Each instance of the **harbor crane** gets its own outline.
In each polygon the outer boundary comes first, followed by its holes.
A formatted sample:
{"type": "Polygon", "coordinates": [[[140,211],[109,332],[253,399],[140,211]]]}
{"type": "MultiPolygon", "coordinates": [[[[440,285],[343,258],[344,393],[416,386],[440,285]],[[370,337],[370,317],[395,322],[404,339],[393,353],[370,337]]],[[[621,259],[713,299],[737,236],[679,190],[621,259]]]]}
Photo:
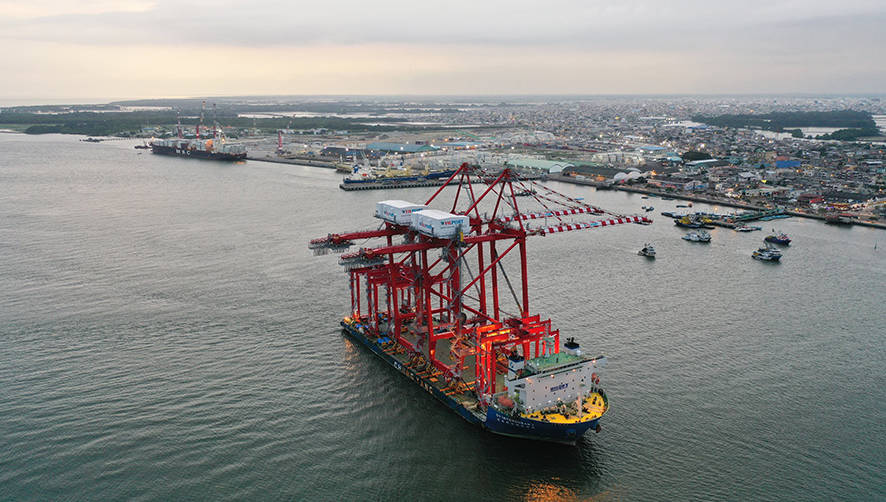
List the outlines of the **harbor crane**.
{"type": "Polygon", "coordinates": [[[530,287],[527,274],[527,238],[575,231],[599,229],[630,223],[651,223],[645,215],[619,215],[559,192],[532,180],[523,180],[517,171],[507,168],[495,173],[478,166],[462,164],[437,191],[415,210],[423,218],[436,218],[439,227],[402,220],[376,213],[381,220],[379,228],[337,233],[309,241],[314,254],[341,253],[339,262],[348,272],[350,288],[350,319],[359,321],[370,337],[391,339],[432,377],[444,378],[454,388],[470,389],[484,407],[501,388],[501,374],[507,372],[508,356],[518,355],[526,360],[559,352],[560,334],[548,320],[530,311],[530,287]],[[506,294],[514,298],[516,310],[507,310],[502,301],[506,294]],[[375,246],[352,249],[359,240],[381,241],[375,246]],[[448,205],[448,213],[428,209],[433,203],[448,205]],[[505,257],[516,274],[506,273],[505,257]]]}

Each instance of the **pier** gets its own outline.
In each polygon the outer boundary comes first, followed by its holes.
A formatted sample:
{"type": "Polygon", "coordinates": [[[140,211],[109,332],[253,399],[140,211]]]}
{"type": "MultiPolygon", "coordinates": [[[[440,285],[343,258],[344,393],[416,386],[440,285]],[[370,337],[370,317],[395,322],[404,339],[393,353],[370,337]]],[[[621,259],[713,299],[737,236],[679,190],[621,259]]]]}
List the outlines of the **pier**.
{"type": "Polygon", "coordinates": [[[371,190],[378,189],[412,188],[421,187],[431,187],[444,185],[448,181],[445,179],[439,179],[437,180],[414,181],[402,182],[384,181],[374,182],[352,183],[340,183],[339,188],[346,191],[371,190]]]}
{"type": "MultiPolygon", "coordinates": [[[[627,192],[651,195],[659,197],[668,197],[676,199],[737,208],[758,212],[777,211],[786,215],[825,221],[826,217],[822,215],[812,214],[795,209],[777,209],[735,201],[709,197],[693,194],[677,193],[638,187],[634,185],[618,185],[612,186],[607,183],[586,179],[578,179],[569,176],[555,175],[549,175],[544,178],[551,181],[559,181],[572,184],[596,187],[606,189],[614,189],[627,192]]],[[[853,220],[848,224],[882,229],[886,229],[886,223],[853,220]]],[[[713,222],[710,224],[732,228],[734,224],[730,225],[723,223],[713,222]]],[[[767,214],[762,214],[755,219],[764,218],[767,214]]],[[[739,222],[753,221],[753,219],[743,219],[739,222]]]]}

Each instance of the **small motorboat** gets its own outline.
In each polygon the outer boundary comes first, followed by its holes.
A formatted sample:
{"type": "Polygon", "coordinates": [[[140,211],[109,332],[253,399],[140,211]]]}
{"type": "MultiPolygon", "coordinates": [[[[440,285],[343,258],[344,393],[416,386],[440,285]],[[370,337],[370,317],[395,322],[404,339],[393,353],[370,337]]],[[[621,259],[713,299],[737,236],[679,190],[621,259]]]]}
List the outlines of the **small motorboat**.
{"type": "Polygon", "coordinates": [[[783,232],[776,232],[773,228],[773,233],[765,237],[764,241],[775,244],[784,245],[788,245],[791,243],[791,239],[783,232]]]}
{"type": "Polygon", "coordinates": [[[711,239],[711,235],[707,232],[703,230],[699,230],[682,236],[683,239],[692,242],[710,243],[711,239]]]}
{"type": "Polygon", "coordinates": [[[759,248],[752,253],[752,258],[763,261],[779,261],[782,256],[781,252],[777,249],[767,245],[767,246],[759,248]]]}
{"type": "Polygon", "coordinates": [[[648,258],[655,258],[656,254],[654,247],[650,243],[646,243],[642,249],[638,253],[638,255],[647,257],[648,258]]]}

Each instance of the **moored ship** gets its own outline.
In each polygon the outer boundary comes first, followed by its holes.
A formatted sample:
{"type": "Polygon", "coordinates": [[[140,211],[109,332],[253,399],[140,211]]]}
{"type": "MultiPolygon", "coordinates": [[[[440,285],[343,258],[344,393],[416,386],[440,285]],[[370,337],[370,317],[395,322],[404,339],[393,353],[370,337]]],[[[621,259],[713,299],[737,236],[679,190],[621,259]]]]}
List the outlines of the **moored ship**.
{"type": "Polygon", "coordinates": [[[396,170],[387,170],[380,172],[376,172],[369,168],[363,166],[355,165],[351,175],[343,179],[343,185],[379,183],[388,183],[392,184],[408,182],[430,181],[435,180],[445,181],[456,171],[453,169],[435,171],[427,170],[413,174],[410,169],[396,170]]]}
{"type": "Polygon", "coordinates": [[[149,145],[153,154],[181,156],[181,157],[214,160],[231,161],[244,160],[247,156],[247,150],[244,144],[228,143],[221,127],[214,121],[211,137],[201,139],[201,131],[205,109],[205,100],[201,110],[199,123],[196,127],[196,139],[185,139],[180,121],[176,126],[177,137],[165,139],[152,139],[149,145]]]}
{"type": "Polygon", "coordinates": [[[150,146],[153,154],[172,155],[193,158],[230,161],[243,160],[247,157],[246,146],[239,144],[227,143],[222,139],[193,139],[172,138],[168,139],[155,139],[151,141],[150,146]]]}
{"type": "Polygon", "coordinates": [[[615,215],[535,183],[531,187],[510,169],[493,174],[474,166],[463,165],[423,205],[399,200],[380,201],[375,208],[383,226],[363,231],[333,234],[309,242],[316,254],[347,252],[354,242],[382,238],[381,245],[342,254],[339,261],[350,278],[350,311],[340,323],[344,331],[466,420],[496,434],[575,444],[588,429],[600,431],[600,420],[609,408],[609,399],[599,383],[605,356],[587,357],[572,337],[561,346],[559,332],[550,321],[530,312],[525,238],[644,221],[647,217],[615,215]],[[453,202],[446,212],[429,207],[446,188],[455,190],[453,202]],[[525,198],[517,211],[516,194],[527,191],[540,207],[538,212],[528,211],[525,198]],[[519,274],[509,276],[501,261],[507,256],[519,274]],[[564,218],[596,215],[592,221],[566,223],[564,218]],[[518,305],[505,309],[499,301],[512,296],[518,305]],[[505,283],[513,295],[498,291],[505,283]]]}

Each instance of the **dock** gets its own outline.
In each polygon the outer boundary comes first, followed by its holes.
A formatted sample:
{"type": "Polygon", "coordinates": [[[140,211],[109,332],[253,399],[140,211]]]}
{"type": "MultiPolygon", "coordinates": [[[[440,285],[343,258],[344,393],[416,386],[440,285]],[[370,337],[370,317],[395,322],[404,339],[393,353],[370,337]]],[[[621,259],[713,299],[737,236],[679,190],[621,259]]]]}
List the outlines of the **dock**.
{"type": "MultiPolygon", "coordinates": [[[[702,196],[695,194],[689,194],[670,192],[637,187],[636,185],[617,185],[613,186],[604,186],[603,189],[614,189],[626,192],[645,194],[661,197],[670,197],[676,199],[737,208],[758,212],[773,211],[772,208],[734,201],[702,196]]],[[[569,176],[555,175],[547,175],[546,179],[552,181],[558,181],[572,184],[598,187],[608,184],[588,179],[578,179],[569,176]]],[[[777,209],[785,215],[825,221],[827,216],[808,213],[794,209],[777,209]]],[[[853,220],[848,224],[873,228],[886,229],[886,224],[872,221],[865,221],[853,220]]],[[[731,228],[735,226],[723,223],[711,222],[715,225],[731,228]]],[[[741,222],[754,221],[752,220],[741,220],[741,222]]],[[[765,214],[756,219],[764,218],[765,214]]]]}
{"type": "Polygon", "coordinates": [[[447,179],[440,179],[436,180],[415,181],[401,182],[384,181],[374,182],[352,183],[340,183],[339,188],[346,191],[385,189],[408,188],[441,186],[446,184],[447,179]]]}
{"type": "Polygon", "coordinates": [[[296,165],[326,168],[332,169],[336,169],[336,163],[329,161],[325,161],[312,158],[300,157],[285,157],[269,154],[261,155],[265,152],[258,152],[254,153],[250,152],[247,155],[247,160],[296,165]]]}
{"type": "MultiPolygon", "coordinates": [[[[380,181],[353,183],[340,183],[339,188],[346,191],[373,190],[378,189],[414,188],[421,187],[432,187],[445,185],[448,180],[444,177],[439,179],[407,181],[394,181],[381,179],[380,181]]],[[[540,179],[542,176],[520,173],[520,180],[533,180],[540,179]]]]}

